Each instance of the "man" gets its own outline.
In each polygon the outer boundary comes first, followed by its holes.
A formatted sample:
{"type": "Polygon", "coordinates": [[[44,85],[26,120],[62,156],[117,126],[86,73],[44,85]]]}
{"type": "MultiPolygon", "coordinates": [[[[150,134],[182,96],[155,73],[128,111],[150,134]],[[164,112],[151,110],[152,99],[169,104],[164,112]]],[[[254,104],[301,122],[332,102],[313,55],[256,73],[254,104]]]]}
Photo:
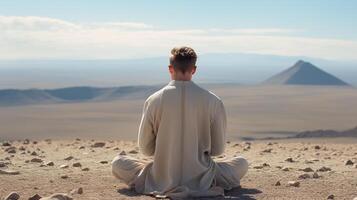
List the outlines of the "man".
{"type": "Polygon", "coordinates": [[[240,186],[240,179],[247,173],[248,163],[243,157],[237,157],[219,162],[213,161],[212,156],[218,156],[224,152],[226,141],[226,113],[221,99],[211,92],[201,88],[191,80],[192,76],[196,71],[196,65],[197,55],[191,47],[181,47],[171,50],[169,70],[172,80],[163,88],[150,96],[145,102],[138,137],[138,143],[141,153],[147,156],[153,156],[153,162],[147,163],[125,156],[117,156],[112,163],[112,170],[113,174],[140,193],[158,196],[167,196],[173,198],[179,198],[224,195],[224,191],[240,186]]]}

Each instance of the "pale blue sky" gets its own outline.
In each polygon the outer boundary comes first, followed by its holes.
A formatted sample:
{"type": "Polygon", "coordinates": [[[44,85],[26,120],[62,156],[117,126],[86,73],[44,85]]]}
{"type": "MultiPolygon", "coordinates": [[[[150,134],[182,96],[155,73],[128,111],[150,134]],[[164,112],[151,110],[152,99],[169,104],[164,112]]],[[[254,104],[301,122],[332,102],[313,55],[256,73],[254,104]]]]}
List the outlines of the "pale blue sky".
{"type": "MultiPolygon", "coordinates": [[[[21,16],[25,17],[32,16],[51,18],[75,24],[84,24],[118,22],[140,23],[150,25],[155,31],[188,30],[234,29],[281,29],[279,36],[309,39],[304,45],[313,45],[315,41],[311,43],[310,39],[327,39],[329,42],[318,41],[318,45],[322,45],[321,48],[337,48],[355,50],[357,40],[357,0],[318,0],[304,1],[298,0],[294,1],[284,0],[223,0],[219,1],[197,0],[165,1],[167,0],[145,1],[132,0],[128,1],[112,0],[61,0],[56,1],[42,0],[2,0],[0,4],[0,16],[21,16]]],[[[284,54],[284,52],[279,52],[275,49],[266,49],[267,43],[254,49],[244,48],[237,50],[237,52],[252,52],[276,54],[284,54]]],[[[299,41],[295,41],[294,45],[286,47],[291,41],[279,40],[285,45],[280,48],[289,50],[296,48],[299,41]]],[[[310,56],[319,57],[328,57],[335,52],[326,52],[310,56]]],[[[49,57],[61,58],[67,55],[60,53],[49,57]]],[[[96,53],[92,52],[77,56],[86,57],[96,53]]],[[[303,54],[302,51],[287,53],[292,55],[303,54]]],[[[203,52],[214,52],[206,49],[203,44],[203,52]]],[[[9,56],[9,58],[16,57],[27,57],[22,55],[9,56]]],[[[210,33],[211,37],[222,33],[210,33]]],[[[234,48],[228,48],[230,52],[234,52],[234,48]]],[[[41,49],[36,57],[41,57],[41,49]]],[[[136,46],[134,42],[127,46],[136,46]]],[[[313,48],[308,51],[320,51],[313,48]]],[[[192,40],[193,45],[199,42],[192,40]]],[[[257,43],[251,38],[252,44],[257,43]]],[[[127,55],[123,57],[132,57],[132,55],[127,55]]],[[[3,40],[9,37],[0,37],[3,40]]],[[[352,59],[351,54],[347,59],[352,59]]],[[[11,26],[7,24],[7,30],[11,26]]],[[[5,44],[11,44],[8,40],[5,44]]],[[[16,37],[16,42],[20,41],[16,37]]],[[[188,39],[188,45],[191,41],[188,39]]]]}

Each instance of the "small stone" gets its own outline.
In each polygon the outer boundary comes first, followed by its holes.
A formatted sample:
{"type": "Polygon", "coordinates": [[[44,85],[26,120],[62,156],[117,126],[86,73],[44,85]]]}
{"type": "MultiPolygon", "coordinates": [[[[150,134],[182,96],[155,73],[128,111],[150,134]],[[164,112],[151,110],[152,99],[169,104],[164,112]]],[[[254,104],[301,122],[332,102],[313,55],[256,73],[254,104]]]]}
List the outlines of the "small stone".
{"type": "Polygon", "coordinates": [[[5,152],[12,154],[15,154],[16,152],[16,148],[14,147],[10,147],[6,149],[5,148],[5,152]]]}
{"type": "Polygon", "coordinates": [[[346,165],[353,165],[354,164],[351,160],[347,160],[345,164],[346,165]]]}
{"type": "Polygon", "coordinates": [[[322,148],[318,145],[317,145],[313,147],[315,148],[314,149],[318,150],[322,148]]]}
{"type": "Polygon", "coordinates": [[[287,162],[294,162],[293,158],[290,157],[285,160],[287,162]]]}
{"type": "Polygon", "coordinates": [[[128,152],[131,154],[137,154],[139,152],[135,150],[132,150],[128,152]]]}
{"type": "Polygon", "coordinates": [[[294,187],[299,187],[300,186],[300,182],[296,181],[290,181],[289,180],[288,185],[294,187]]]}
{"type": "Polygon", "coordinates": [[[97,142],[92,145],[91,146],[91,147],[96,148],[100,148],[105,146],[105,142],[97,142]]]}
{"type": "Polygon", "coordinates": [[[35,195],[29,198],[28,200],[40,200],[42,197],[40,195],[36,194],[35,195]]]}
{"type": "Polygon", "coordinates": [[[24,145],[26,145],[30,143],[30,140],[29,139],[25,139],[23,142],[24,145]]]}
{"type": "Polygon", "coordinates": [[[0,162],[0,167],[6,167],[6,164],[4,162],[0,162]]]}
{"type": "Polygon", "coordinates": [[[108,164],[108,161],[100,161],[101,164],[108,164]]]}
{"type": "Polygon", "coordinates": [[[285,167],[281,169],[283,170],[281,171],[289,171],[291,170],[287,167],[285,167]]]}
{"type": "Polygon", "coordinates": [[[34,158],[30,160],[32,162],[39,163],[43,162],[43,160],[39,158],[34,158]]]}
{"type": "Polygon", "coordinates": [[[330,170],[332,169],[324,166],[322,167],[316,171],[323,172],[332,171],[330,170]]]}
{"type": "Polygon", "coordinates": [[[75,164],[74,162],[72,166],[75,167],[81,167],[82,166],[81,163],[77,162],[75,164]]]}
{"type": "Polygon", "coordinates": [[[327,199],[334,199],[336,197],[332,194],[328,196],[327,199]]]}
{"type": "Polygon", "coordinates": [[[62,179],[66,179],[70,177],[67,175],[62,175],[61,177],[62,179]]]}
{"type": "Polygon", "coordinates": [[[79,149],[85,149],[85,146],[80,146],[79,149]]]}
{"type": "Polygon", "coordinates": [[[117,147],[116,146],[113,150],[118,151],[116,150],[121,150],[117,147]]]}
{"type": "Polygon", "coordinates": [[[280,181],[277,181],[275,184],[275,186],[280,186],[281,185],[280,181]]]}
{"type": "Polygon", "coordinates": [[[20,195],[16,192],[11,192],[9,195],[4,198],[4,200],[16,200],[20,199],[20,195]]]}
{"type": "Polygon", "coordinates": [[[126,152],[124,151],[122,151],[118,154],[121,155],[126,155],[126,152]]]}
{"type": "Polygon", "coordinates": [[[265,153],[271,153],[273,149],[266,149],[261,152],[265,153]]]}
{"type": "Polygon", "coordinates": [[[11,175],[17,175],[21,173],[19,171],[11,170],[1,170],[0,168],[0,174],[11,175]]]}
{"type": "Polygon", "coordinates": [[[27,149],[23,146],[22,146],[18,149],[21,151],[25,151],[27,149]]]}
{"type": "Polygon", "coordinates": [[[307,168],[301,169],[301,171],[308,172],[313,172],[314,170],[312,168],[308,167],[307,168]]]}
{"type": "Polygon", "coordinates": [[[37,156],[38,155],[37,152],[34,151],[30,154],[33,156],[37,156]]]}
{"type": "Polygon", "coordinates": [[[302,179],[307,179],[312,177],[308,174],[306,173],[301,175],[297,178],[302,179]]]}
{"type": "Polygon", "coordinates": [[[54,166],[54,162],[50,161],[46,163],[45,164],[45,165],[50,166],[54,166]]]}
{"type": "Polygon", "coordinates": [[[69,161],[75,158],[73,156],[69,156],[67,157],[63,160],[69,161]]]}
{"type": "Polygon", "coordinates": [[[4,142],[3,141],[2,146],[11,146],[11,143],[9,142],[4,142]]]}
{"type": "Polygon", "coordinates": [[[82,171],[89,171],[91,169],[87,168],[83,168],[82,171]]]}
{"type": "Polygon", "coordinates": [[[319,178],[320,177],[317,172],[314,172],[312,177],[315,179],[319,178]]]}
{"type": "Polygon", "coordinates": [[[48,197],[41,198],[40,200],[73,200],[73,198],[66,194],[54,194],[48,197]]]}
{"type": "Polygon", "coordinates": [[[64,164],[62,165],[60,165],[59,168],[64,169],[70,167],[68,165],[64,164]]]}
{"type": "Polygon", "coordinates": [[[69,193],[73,195],[76,194],[83,194],[83,189],[81,186],[80,188],[74,189],[69,193]]]}

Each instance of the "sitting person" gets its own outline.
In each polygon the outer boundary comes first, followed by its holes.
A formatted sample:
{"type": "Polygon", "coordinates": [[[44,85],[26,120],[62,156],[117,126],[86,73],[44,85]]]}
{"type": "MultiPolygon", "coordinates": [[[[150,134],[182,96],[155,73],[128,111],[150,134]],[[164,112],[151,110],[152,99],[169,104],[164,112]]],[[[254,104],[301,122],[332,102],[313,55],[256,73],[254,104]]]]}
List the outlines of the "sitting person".
{"type": "Polygon", "coordinates": [[[151,95],[145,102],[138,136],[138,144],[140,152],[147,156],[153,156],[153,161],[148,163],[126,156],[117,155],[112,162],[112,171],[115,177],[119,178],[139,193],[173,198],[202,197],[224,195],[224,191],[240,186],[240,180],[246,173],[248,169],[248,162],[243,157],[236,157],[215,163],[212,157],[224,153],[226,141],[226,114],[222,100],[211,92],[200,87],[191,80],[192,76],[196,71],[196,64],[197,56],[193,49],[188,47],[181,47],[171,50],[169,70],[172,80],[160,90],[151,95]]]}

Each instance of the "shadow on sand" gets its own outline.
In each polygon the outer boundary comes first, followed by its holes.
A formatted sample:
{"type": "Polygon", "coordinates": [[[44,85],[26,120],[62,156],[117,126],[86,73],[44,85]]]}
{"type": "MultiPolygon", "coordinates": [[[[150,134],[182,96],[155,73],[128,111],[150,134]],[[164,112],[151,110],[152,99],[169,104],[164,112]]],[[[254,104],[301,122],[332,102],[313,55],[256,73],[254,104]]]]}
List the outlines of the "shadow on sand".
{"type": "MultiPolygon", "coordinates": [[[[229,191],[226,191],[224,197],[204,198],[194,198],[192,199],[197,199],[214,200],[212,199],[219,200],[231,199],[248,200],[252,200],[257,199],[253,196],[256,194],[263,193],[260,190],[252,188],[236,188],[229,191]]],[[[117,192],[123,195],[125,195],[129,197],[142,196],[141,194],[136,193],[134,189],[126,188],[120,188],[122,189],[118,189],[117,192]]]]}

